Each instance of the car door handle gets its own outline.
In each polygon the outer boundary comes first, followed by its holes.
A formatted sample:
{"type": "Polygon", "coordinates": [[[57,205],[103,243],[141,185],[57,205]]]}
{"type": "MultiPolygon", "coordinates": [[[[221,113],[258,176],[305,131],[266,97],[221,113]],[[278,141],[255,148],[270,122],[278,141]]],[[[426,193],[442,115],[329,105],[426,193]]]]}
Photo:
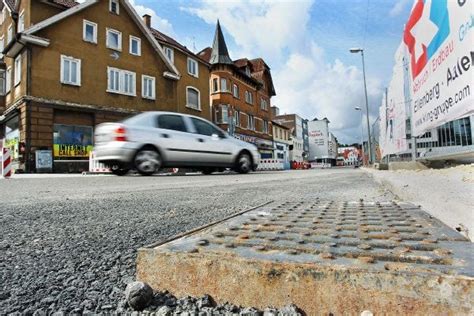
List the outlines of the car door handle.
{"type": "Polygon", "coordinates": [[[202,142],[206,141],[202,138],[197,138],[197,141],[202,143],[202,142]]]}
{"type": "Polygon", "coordinates": [[[167,134],[163,133],[165,134],[160,135],[165,138],[169,138],[170,137],[169,134],[167,134]]]}

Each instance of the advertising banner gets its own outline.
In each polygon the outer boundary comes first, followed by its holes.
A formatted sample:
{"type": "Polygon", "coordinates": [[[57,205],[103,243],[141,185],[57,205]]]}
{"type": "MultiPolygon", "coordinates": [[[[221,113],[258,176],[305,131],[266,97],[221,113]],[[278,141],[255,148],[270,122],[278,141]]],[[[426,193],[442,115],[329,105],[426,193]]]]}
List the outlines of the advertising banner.
{"type": "Polygon", "coordinates": [[[92,138],[93,140],[93,132],[92,127],[55,124],[54,127],[54,135],[53,154],[55,158],[88,158],[90,153],[93,149],[92,138]]]}
{"type": "Polygon", "coordinates": [[[415,0],[414,5],[404,31],[403,41],[409,53],[409,68],[413,135],[418,136],[447,122],[473,114],[474,110],[472,70],[474,66],[473,37],[474,18],[472,9],[474,4],[472,0],[415,0]]]}
{"type": "Polygon", "coordinates": [[[395,56],[395,65],[393,69],[393,76],[390,82],[387,92],[384,96],[380,110],[380,131],[379,144],[383,155],[400,153],[404,151],[408,150],[408,146],[406,136],[406,121],[410,107],[410,96],[407,95],[405,70],[406,58],[406,50],[404,45],[400,45],[395,56]]]}

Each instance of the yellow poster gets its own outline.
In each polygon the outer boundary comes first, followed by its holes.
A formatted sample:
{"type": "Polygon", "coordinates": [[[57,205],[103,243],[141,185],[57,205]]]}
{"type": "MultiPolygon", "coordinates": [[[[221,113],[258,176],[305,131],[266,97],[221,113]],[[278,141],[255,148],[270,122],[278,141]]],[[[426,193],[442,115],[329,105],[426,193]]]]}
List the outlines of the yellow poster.
{"type": "Polygon", "coordinates": [[[92,145],[78,145],[58,144],[54,144],[54,157],[89,157],[90,152],[94,149],[92,145]]]}

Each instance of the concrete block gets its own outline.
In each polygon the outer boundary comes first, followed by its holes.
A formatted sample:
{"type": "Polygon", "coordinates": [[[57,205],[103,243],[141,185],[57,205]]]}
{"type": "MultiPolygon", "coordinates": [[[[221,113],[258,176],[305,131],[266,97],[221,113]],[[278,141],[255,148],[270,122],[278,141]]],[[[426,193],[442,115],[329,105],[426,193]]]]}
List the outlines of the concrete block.
{"type": "Polygon", "coordinates": [[[396,202],[337,202],[316,200],[309,202],[288,202],[261,207],[218,224],[207,227],[166,242],[139,249],[137,261],[137,279],[149,283],[155,290],[167,290],[177,296],[201,296],[208,293],[217,303],[231,302],[236,305],[264,308],[268,306],[282,307],[294,303],[308,315],[359,315],[364,311],[370,311],[376,315],[386,314],[405,315],[470,314],[474,298],[474,263],[472,259],[474,247],[467,239],[410,203],[396,202]]]}

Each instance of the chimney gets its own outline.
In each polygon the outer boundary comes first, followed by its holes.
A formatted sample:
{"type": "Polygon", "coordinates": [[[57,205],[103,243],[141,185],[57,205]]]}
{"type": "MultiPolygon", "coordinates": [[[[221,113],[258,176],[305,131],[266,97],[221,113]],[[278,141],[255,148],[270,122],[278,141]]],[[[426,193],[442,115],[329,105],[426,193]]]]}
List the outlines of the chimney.
{"type": "Polygon", "coordinates": [[[143,15],[143,20],[145,24],[148,28],[151,28],[151,16],[147,14],[143,15]]]}

